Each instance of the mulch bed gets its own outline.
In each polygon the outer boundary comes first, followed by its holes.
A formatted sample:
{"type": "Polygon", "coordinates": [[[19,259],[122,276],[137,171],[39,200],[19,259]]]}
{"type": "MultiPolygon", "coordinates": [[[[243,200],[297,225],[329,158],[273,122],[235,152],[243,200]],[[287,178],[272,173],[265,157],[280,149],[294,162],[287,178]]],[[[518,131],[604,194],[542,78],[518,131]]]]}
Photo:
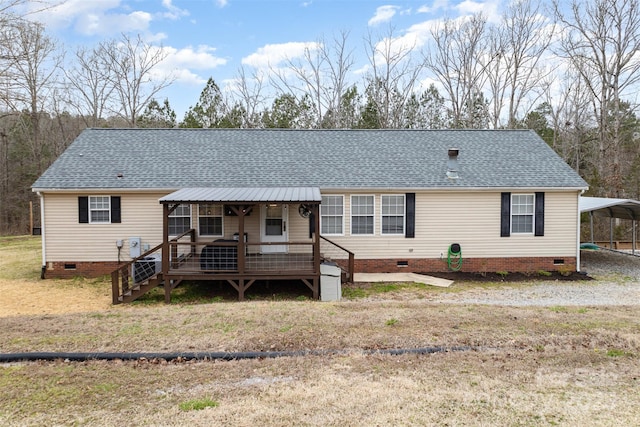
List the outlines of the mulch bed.
{"type": "Polygon", "coordinates": [[[543,275],[536,273],[524,274],[526,273],[509,273],[505,275],[492,272],[481,273],[467,272],[446,272],[428,273],[419,273],[455,281],[491,282],[506,282],[543,281],[557,280],[560,281],[574,281],[593,280],[593,278],[583,273],[577,272],[564,273],[556,272],[551,272],[547,275],[543,275]]]}

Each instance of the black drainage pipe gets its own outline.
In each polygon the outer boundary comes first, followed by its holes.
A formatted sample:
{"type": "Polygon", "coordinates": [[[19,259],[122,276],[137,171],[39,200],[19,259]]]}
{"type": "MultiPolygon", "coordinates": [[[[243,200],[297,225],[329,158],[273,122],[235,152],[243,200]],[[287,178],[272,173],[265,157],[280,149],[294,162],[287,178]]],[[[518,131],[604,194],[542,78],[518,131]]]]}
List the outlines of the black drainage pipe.
{"type": "MultiPolygon", "coordinates": [[[[56,360],[75,361],[104,360],[121,360],[162,359],[168,361],[180,359],[189,360],[223,360],[227,361],[245,359],[253,359],[308,356],[319,356],[343,354],[349,354],[351,351],[327,350],[302,350],[298,351],[237,352],[140,352],[136,353],[108,352],[33,352],[11,353],[0,353],[0,363],[27,361],[56,360]]],[[[368,350],[360,351],[366,355],[376,355],[431,354],[435,353],[474,350],[470,347],[428,347],[426,348],[402,349],[388,349],[368,350]]]]}

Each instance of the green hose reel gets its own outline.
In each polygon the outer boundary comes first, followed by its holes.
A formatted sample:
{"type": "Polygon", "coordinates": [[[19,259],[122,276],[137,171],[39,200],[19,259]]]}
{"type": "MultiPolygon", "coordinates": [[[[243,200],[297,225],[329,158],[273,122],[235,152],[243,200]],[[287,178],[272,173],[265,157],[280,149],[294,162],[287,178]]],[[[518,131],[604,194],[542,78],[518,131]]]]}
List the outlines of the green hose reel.
{"type": "Polygon", "coordinates": [[[461,247],[459,243],[454,243],[449,246],[448,251],[447,261],[448,267],[451,271],[459,271],[462,267],[462,256],[461,247]]]}

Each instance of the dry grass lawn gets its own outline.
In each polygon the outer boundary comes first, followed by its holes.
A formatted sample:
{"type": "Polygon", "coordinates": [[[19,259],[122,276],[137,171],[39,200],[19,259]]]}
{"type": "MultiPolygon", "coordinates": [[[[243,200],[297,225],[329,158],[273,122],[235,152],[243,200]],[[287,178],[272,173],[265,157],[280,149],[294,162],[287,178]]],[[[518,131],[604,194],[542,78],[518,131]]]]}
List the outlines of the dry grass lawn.
{"type": "Polygon", "coordinates": [[[379,301],[371,298],[329,303],[298,300],[164,304],[151,301],[138,305],[110,306],[108,281],[40,281],[37,238],[11,239],[0,239],[0,294],[12,287],[50,285],[40,288],[41,311],[30,311],[19,293],[14,303],[3,296],[0,320],[1,353],[45,351],[76,352],[127,352],[340,350],[344,352],[315,356],[225,361],[161,360],[67,362],[63,361],[0,363],[0,424],[9,426],[40,425],[262,426],[420,426],[424,425],[595,426],[640,425],[640,318],[635,307],[535,307],[527,308],[445,304],[430,301],[428,287],[416,298],[379,301]],[[394,356],[363,352],[378,349],[402,348],[413,349],[434,346],[466,347],[470,350],[394,356]],[[53,307],[68,300],[80,300],[79,309],[64,313],[46,305],[52,289],[57,296],[53,307]],[[6,252],[21,252],[16,261],[7,269],[6,252]]]}

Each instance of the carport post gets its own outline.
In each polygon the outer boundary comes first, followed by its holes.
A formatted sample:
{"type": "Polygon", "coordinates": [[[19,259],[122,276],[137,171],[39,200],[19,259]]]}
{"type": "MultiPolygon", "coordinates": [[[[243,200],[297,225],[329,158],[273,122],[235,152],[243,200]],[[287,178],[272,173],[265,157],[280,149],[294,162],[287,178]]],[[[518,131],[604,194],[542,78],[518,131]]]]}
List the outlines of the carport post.
{"type": "Polygon", "coordinates": [[[610,217],[610,245],[609,249],[612,250],[613,248],[613,217],[610,217]]]}
{"type": "Polygon", "coordinates": [[[593,216],[593,211],[591,211],[589,212],[590,222],[590,231],[591,243],[595,243],[594,237],[594,233],[593,216]]]}
{"type": "Polygon", "coordinates": [[[636,241],[636,221],[634,218],[632,221],[632,254],[635,255],[636,241]]]}

